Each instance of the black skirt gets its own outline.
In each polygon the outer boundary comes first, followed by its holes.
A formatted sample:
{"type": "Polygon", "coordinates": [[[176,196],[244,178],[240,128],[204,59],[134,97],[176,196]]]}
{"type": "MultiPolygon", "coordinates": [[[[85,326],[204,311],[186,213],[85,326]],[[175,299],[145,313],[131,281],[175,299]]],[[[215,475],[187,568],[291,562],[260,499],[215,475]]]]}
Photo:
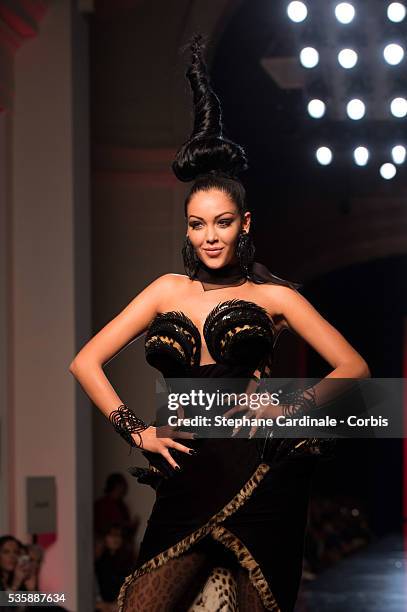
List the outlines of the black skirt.
{"type": "MultiPolygon", "coordinates": [[[[185,455],[176,461],[184,468],[169,479],[161,479],[156,487],[156,498],[141,545],[134,571],[125,579],[118,597],[119,612],[123,610],[127,589],[134,580],[193,548],[204,545],[208,540],[215,541],[231,553],[239,564],[249,572],[249,577],[267,610],[285,612],[293,611],[301,578],[304,540],[311,480],[318,458],[318,450],[306,441],[300,444],[297,440],[273,441],[267,453],[262,457],[264,440],[243,438],[213,439],[187,440],[187,445],[198,449],[198,454],[193,457],[185,455]]],[[[201,376],[220,377],[237,377],[242,375],[223,365],[213,364],[200,368],[201,376]]],[[[220,561],[214,558],[214,565],[220,561]]]]}

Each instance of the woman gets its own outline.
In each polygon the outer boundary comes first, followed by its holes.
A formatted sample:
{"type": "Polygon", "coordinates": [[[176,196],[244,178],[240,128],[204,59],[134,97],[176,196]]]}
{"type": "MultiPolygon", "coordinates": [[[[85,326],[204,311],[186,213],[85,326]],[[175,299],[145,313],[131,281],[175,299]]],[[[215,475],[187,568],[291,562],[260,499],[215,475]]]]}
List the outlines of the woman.
{"type": "Polygon", "coordinates": [[[100,555],[95,561],[95,568],[100,594],[104,602],[115,602],[124,579],[131,570],[133,563],[133,557],[123,537],[123,527],[119,524],[112,524],[104,535],[103,541],[104,545],[103,550],[100,555]]]}
{"type": "Polygon", "coordinates": [[[105,534],[113,524],[120,524],[124,531],[124,534],[127,539],[132,540],[138,528],[140,520],[136,515],[131,519],[129,509],[125,500],[128,490],[128,484],[126,478],[120,473],[111,473],[106,479],[103,496],[95,502],[94,509],[94,529],[95,533],[104,536],[105,534]]]}
{"type": "Polygon", "coordinates": [[[20,541],[11,535],[0,536],[0,591],[22,591],[31,590],[31,588],[27,583],[32,575],[32,565],[29,557],[25,553],[24,548],[20,541]]]}
{"type": "MultiPolygon", "coordinates": [[[[265,266],[253,260],[254,248],[249,231],[252,216],[245,206],[245,189],[237,176],[248,167],[243,148],[223,137],[220,103],[210,86],[203,57],[203,38],[196,34],[191,43],[192,62],[187,72],[194,98],[195,119],[192,137],[179,149],[172,169],[180,181],[195,181],[185,201],[187,232],[183,252],[186,275],[168,273],[151,282],[129,305],[86,344],[73,361],[69,369],[122,437],[132,446],[141,446],[150,464],[149,469],[133,468],[133,474],[156,489],[156,499],[143,540],[135,570],[123,583],[118,599],[119,611],[192,610],[236,610],[293,610],[299,585],[310,479],[321,444],[316,439],[268,441],[239,436],[222,439],[196,438],[192,432],[178,431],[165,437],[157,435],[157,428],[142,421],[120,400],[104,374],[101,366],[137,335],[145,332],[146,360],[167,378],[234,378],[251,384],[271,375],[273,350],[279,334],[286,329],[299,334],[334,368],[327,378],[362,378],[370,375],[366,362],[297,290],[297,284],[276,277],[265,266]]],[[[284,415],[312,409],[316,405],[315,394],[306,391],[278,409],[284,415]]]]}

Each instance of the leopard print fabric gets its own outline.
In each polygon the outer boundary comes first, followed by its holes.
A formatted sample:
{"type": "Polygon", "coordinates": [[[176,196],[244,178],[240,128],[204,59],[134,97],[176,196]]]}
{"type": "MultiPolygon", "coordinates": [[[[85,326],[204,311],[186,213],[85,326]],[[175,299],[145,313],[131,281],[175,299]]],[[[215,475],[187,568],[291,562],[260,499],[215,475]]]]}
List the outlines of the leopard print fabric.
{"type": "Polygon", "coordinates": [[[197,597],[187,612],[264,612],[266,609],[263,605],[256,590],[251,583],[247,572],[239,567],[236,571],[226,567],[216,566],[212,571],[202,591],[197,597]]]}
{"type": "MultiPolygon", "coordinates": [[[[167,550],[146,562],[137,570],[127,577],[122,585],[118,598],[118,612],[157,612],[161,611],[194,612],[193,606],[200,605],[195,612],[205,610],[208,601],[214,600],[216,595],[218,600],[217,607],[228,600],[228,607],[224,607],[225,612],[234,612],[233,604],[235,589],[232,583],[222,584],[223,587],[228,586],[228,594],[224,588],[219,589],[219,581],[212,579],[219,574],[213,573],[219,565],[219,547],[228,553],[227,564],[220,567],[232,568],[236,577],[239,612],[262,612],[266,610],[280,612],[276,601],[259,566],[241,541],[220,524],[240,507],[251,494],[270,468],[267,464],[261,463],[252,476],[230,502],[199,529],[167,550]],[[216,554],[206,548],[209,539],[213,544],[217,542],[218,548],[216,554]],[[213,559],[217,559],[215,569],[213,565],[213,559]]],[[[212,612],[223,608],[215,607],[206,610],[212,612]]],[[[224,574],[221,580],[226,579],[224,574]]]]}
{"type": "Polygon", "coordinates": [[[203,589],[187,612],[207,612],[217,610],[227,612],[238,612],[237,595],[237,581],[232,571],[226,567],[216,566],[212,571],[203,589]]]}
{"type": "Polygon", "coordinates": [[[163,566],[150,573],[140,577],[131,584],[128,590],[125,608],[126,612],[203,612],[265,612],[266,610],[256,590],[252,585],[247,571],[240,567],[228,564],[224,567],[219,565],[212,567],[208,577],[208,569],[210,565],[210,556],[207,556],[197,549],[170,560],[163,566]],[[192,602],[193,595],[197,589],[201,589],[192,602]]]}

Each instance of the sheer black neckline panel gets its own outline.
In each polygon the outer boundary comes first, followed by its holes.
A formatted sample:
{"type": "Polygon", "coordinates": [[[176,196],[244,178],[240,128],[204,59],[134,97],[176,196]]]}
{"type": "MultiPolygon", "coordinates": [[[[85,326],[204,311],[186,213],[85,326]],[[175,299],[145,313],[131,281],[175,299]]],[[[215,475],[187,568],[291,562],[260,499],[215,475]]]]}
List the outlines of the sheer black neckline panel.
{"type": "Polygon", "coordinates": [[[201,261],[200,260],[198,268],[193,278],[196,280],[200,281],[204,291],[214,290],[229,287],[234,287],[242,285],[247,281],[247,277],[242,272],[239,262],[228,263],[220,268],[211,268],[201,261]]]}

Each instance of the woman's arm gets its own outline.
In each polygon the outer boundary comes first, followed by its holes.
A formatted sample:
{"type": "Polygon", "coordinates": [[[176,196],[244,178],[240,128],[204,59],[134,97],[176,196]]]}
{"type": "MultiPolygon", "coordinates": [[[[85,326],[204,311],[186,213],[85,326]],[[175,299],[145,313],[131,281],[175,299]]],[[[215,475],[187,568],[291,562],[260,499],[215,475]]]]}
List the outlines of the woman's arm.
{"type": "MultiPolygon", "coordinates": [[[[113,319],[88,341],[75,357],[69,366],[69,370],[80,384],[86,393],[92,401],[108,419],[115,410],[123,403],[104,373],[103,365],[132,339],[142,334],[159,311],[162,294],[176,290],[177,276],[172,274],[166,274],[155,280],[142,291],[113,319]]],[[[144,449],[163,454],[174,469],[177,465],[168,450],[169,446],[184,452],[189,452],[190,448],[176,442],[170,438],[156,437],[156,427],[150,426],[139,434],[132,433],[133,440],[140,441],[134,436],[139,435],[144,449]]],[[[177,437],[191,438],[192,434],[180,431],[177,437]]]]}
{"type": "Polygon", "coordinates": [[[371,376],[368,365],[361,355],[355,350],[336,328],[320,315],[310,302],[297,291],[288,287],[275,285],[269,288],[273,308],[278,308],[279,313],[283,316],[290,328],[300,336],[324,358],[334,369],[328,374],[326,378],[366,378],[371,376]]]}
{"type": "Polygon", "coordinates": [[[350,344],[335,327],[330,324],[312,305],[309,301],[296,290],[283,286],[276,286],[273,295],[273,301],[284,318],[290,329],[299,335],[325,359],[333,368],[319,383],[304,391],[298,390],[292,395],[292,404],[280,407],[287,416],[296,414],[302,410],[309,411],[338,398],[352,387],[352,380],[367,378],[371,376],[367,362],[350,344]],[[330,379],[343,379],[335,382],[330,379]]]}
{"type": "MultiPolygon", "coordinates": [[[[269,296],[270,301],[269,306],[270,311],[283,316],[288,326],[311,346],[333,367],[332,371],[318,383],[312,387],[304,390],[299,389],[292,393],[287,394],[282,398],[284,402],[277,405],[267,405],[256,410],[249,409],[245,415],[249,417],[255,416],[259,417],[266,416],[274,418],[278,416],[292,416],[302,413],[306,413],[337,399],[352,387],[352,379],[367,378],[371,376],[369,368],[365,360],[329,322],[321,316],[315,308],[298,291],[285,286],[268,285],[265,289],[269,296]],[[334,382],[330,379],[345,379],[334,382]]],[[[224,413],[224,417],[230,417],[248,408],[244,406],[236,406],[224,413]]],[[[257,427],[253,426],[250,432],[250,437],[255,434],[257,427]]],[[[250,394],[260,382],[255,384],[251,382],[250,394]]],[[[233,436],[239,431],[241,427],[236,427],[233,436]]]]}
{"type": "Polygon", "coordinates": [[[73,374],[90,398],[104,414],[108,418],[112,410],[122,403],[119,397],[105,376],[102,370],[104,364],[132,339],[144,333],[150,322],[158,312],[161,291],[171,290],[173,283],[171,275],[165,275],[155,280],[142,291],[114,318],[89,340],[73,359],[68,370],[73,374]]]}

